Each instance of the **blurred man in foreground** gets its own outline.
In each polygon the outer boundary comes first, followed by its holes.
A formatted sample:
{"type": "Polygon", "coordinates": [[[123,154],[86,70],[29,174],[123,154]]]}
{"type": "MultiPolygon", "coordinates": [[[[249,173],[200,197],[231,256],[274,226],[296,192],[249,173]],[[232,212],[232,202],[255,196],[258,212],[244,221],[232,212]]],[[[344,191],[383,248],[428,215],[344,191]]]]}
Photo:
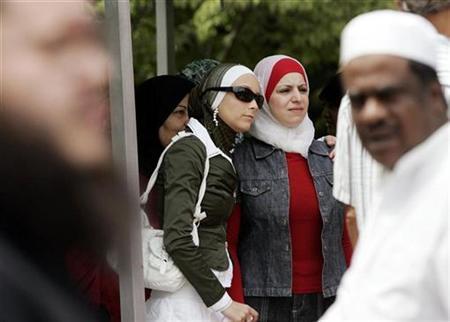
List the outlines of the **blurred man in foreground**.
{"type": "Polygon", "coordinates": [[[449,127],[446,115],[447,109],[442,90],[436,74],[436,29],[426,20],[413,14],[384,10],[361,15],[353,19],[343,31],[341,42],[341,64],[343,68],[343,78],[352,106],[352,116],[363,145],[375,160],[384,166],[386,173],[381,179],[373,204],[374,216],[369,217],[353,258],[352,265],[345,275],[338,291],[337,300],[322,319],[327,321],[354,320],[434,321],[449,320],[448,258],[448,223],[449,127]]]}
{"type": "MultiPolygon", "coordinates": [[[[8,145],[2,146],[2,181],[6,180],[4,193],[0,194],[2,206],[0,232],[1,244],[9,249],[10,261],[2,259],[0,265],[0,321],[92,321],[77,315],[77,304],[71,302],[76,289],[70,280],[74,278],[89,295],[91,303],[97,310],[103,296],[97,272],[91,267],[76,264],[93,254],[100,259],[104,256],[111,235],[120,239],[120,230],[114,229],[125,222],[124,215],[127,211],[123,197],[112,176],[109,138],[107,134],[108,116],[107,94],[108,74],[108,58],[98,33],[91,1],[1,1],[2,26],[1,41],[1,123],[4,133],[3,138],[8,145]],[[75,249],[81,251],[70,257],[71,277],[67,271],[66,257],[75,249]],[[22,269],[17,269],[16,279],[8,279],[9,272],[15,269],[14,258],[22,269]]],[[[109,312],[104,314],[106,321],[112,318],[109,312]]],[[[119,302],[117,290],[113,300],[119,302]]],[[[116,280],[109,284],[118,285],[116,280]]]]}

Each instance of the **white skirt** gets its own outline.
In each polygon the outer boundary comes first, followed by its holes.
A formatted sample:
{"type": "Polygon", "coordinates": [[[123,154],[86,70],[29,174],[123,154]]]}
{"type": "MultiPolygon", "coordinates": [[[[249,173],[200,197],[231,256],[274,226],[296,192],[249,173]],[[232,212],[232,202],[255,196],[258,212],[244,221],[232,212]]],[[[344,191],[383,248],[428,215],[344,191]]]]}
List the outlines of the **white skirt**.
{"type": "MultiPolygon", "coordinates": [[[[222,313],[213,311],[206,306],[197,292],[188,281],[182,288],[176,292],[168,292],[152,290],[151,297],[146,303],[146,322],[224,322],[228,320],[222,313]]],[[[230,287],[231,285],[233,267],[229,259],[229,268],[225,272],[220,272],[212,270],[224,287],[230,287]]]]}

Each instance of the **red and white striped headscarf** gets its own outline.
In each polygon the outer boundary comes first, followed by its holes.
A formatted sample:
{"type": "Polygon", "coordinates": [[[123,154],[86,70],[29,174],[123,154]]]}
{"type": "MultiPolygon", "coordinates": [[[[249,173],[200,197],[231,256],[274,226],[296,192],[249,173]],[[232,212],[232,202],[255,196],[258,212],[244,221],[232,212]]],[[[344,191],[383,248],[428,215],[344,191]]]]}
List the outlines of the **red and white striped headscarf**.
{"type": "Polygon", "coordinates": [[[304,119],[297,127],[291,128],[284,126],[273,116],[268,102],[276,86],[282,77],[289,73],[296,72],[300,73],[304,78],[309,92],[309,84],[306,71],[302,64],[297,60],[291,57],[284,55],[274,55],[262,59],[255,67],[254,72],[260,84],[262,92],[265,98],[264,105],[261,111],[258,113],[250,132],[252,136],[260,140],[286,152],[296,152],[307,158],[309,148],[314,138],[314,126],[307,114],[304,119]]]}

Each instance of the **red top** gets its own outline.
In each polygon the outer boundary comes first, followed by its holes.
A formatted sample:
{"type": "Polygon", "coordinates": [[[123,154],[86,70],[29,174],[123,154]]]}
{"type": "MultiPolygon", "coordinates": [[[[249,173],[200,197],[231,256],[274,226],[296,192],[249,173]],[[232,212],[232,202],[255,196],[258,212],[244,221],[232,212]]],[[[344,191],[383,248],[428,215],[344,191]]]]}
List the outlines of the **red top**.
{"type": "MultiPolygon", "coordinates": [[[[322,219],[319,211],[315,188],[308,167],[307,160],[297,153],[286,153],[288,167],[290,191],[290,209],[289,214],[292,250],[292,266],[293,270],[292,281],[293,293],[322,292],[321,278],[323,262],[321,240],[322,219]]],[[[243,301],[243,290],[237,251],[241,211],[240,206],[237,204],[228,222],[227,237],[230,255],[234,265],[232,285],[228,292],[232,299],[241,302],[243,301]]],[[[351,264],[352,248],[345,223],[342,241],[347,267],[351,264]]]]}
{"type": "MultiPolygon", "coordinates": [[[[309,170],[307,160],[299,154],[295,153],[286,153],[290,191],[290,197],[289,218],[291,238],[292,256],[292,292],[295,294],[314,293],[318,293],[322,292],[322,275],[323,261],[321,235],[323,225],[313,179],[309,170]]],[[[348,267],[349,266],[352,254],[352,248],[345,224],[342,240],[345,258],[348,267]]]]}
{"type": "Polygon", "coordinates": [[[235,301],[242,303],[244,303],[244,297],[243,293],[241,272],[237,252],[239,238],[240,220],[240,207],[238,203],[234,208],[234,209],[227,223],[227,238],[229,254],[231,259],[233,263],[233,277],[231,287],[227,291],[230,297],[235,301]]]}
{"type": "Polygon", "coordinates": [[[309,293],[320,293],[322,290],[322,271],[323,263],[321,237],[322,225],[322,221],[313,180],[309,170],[307,160],[299,154],[295,153],[286,153],[290,191],[289,222],[290,226],[292,255],[292,291],[294,294],[309,293]]]}

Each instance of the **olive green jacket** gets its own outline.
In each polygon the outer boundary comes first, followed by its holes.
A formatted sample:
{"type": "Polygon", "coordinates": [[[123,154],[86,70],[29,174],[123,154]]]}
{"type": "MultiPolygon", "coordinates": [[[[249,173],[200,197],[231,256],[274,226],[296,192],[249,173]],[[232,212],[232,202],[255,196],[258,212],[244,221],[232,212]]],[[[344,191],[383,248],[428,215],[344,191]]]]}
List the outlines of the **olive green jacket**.
{"type": "Polygon", "coordinates": [[[196,136],[188,136],[179,140],[168,150],[161,165],[155,187],[157,194],[156,201],[157,213],[161,214],[161,226],[164,231],[164,244],[167,251],[181,271],[196,290],[204,302],[208,307],[213,305],[221,299],[225,291],[211,269],[222,271],[226,270],[229,264],[226,252],[226,223],[234,205],[234,195],[237,184],[237,178],[233,167],[230,162],[220,155],[210,158],[210,168],[208,173],[206,191],[201,206],[207,217],[202,220],[198,229],[199,239],[199,247],[195,246],[192,240],[192,227],[193,215],[198,196],[199,188],[203,177],[206,157],[206,150],[204,144],[196,136]]]}

